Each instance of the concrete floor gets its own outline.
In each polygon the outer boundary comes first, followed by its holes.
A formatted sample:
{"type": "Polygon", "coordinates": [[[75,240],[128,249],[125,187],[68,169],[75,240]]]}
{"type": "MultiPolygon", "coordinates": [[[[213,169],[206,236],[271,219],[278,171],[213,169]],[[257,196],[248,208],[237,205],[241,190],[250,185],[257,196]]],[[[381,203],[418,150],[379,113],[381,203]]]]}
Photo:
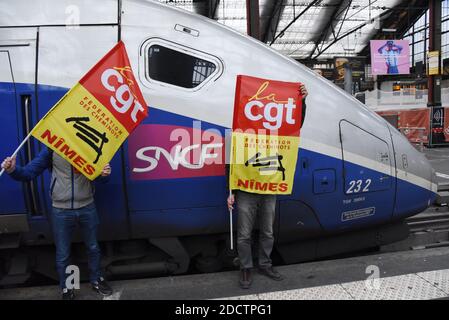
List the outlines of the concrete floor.
{"type": "MultiPolygon", "coordinates": [[[[105,299],[147,300],[236,299],[384,299],[439,299],[449,297],[449,248],[437,248],[421,250],[389,253],[342,259],[312,262],[278,267],[279,271],[285,276],[285,280],[277,282],[255,273],[252,288],[248,290],[240,289],[238,285],[238,271],[234,271],[206,274],[175,276],[110,282],[116,293],[105,299]],[[367,289],[366,282],[373,270],[378,270],[382,285],[373,291],[367,289]]],[[[42,287],[7,289],[0,290],[0,299],[45,299],[59,299],[59,290],[55,285],[42,287]]],[[[84,284],[76,293],[79,300],[103,299],[89,288],[88,284],[84,284]]]]}

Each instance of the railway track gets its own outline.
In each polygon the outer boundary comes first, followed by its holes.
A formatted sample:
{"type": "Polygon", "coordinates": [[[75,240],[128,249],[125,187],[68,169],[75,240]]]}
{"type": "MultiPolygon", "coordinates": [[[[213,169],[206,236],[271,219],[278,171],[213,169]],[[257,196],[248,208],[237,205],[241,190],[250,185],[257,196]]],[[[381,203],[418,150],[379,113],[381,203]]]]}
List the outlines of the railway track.
{"type": "Polygon", "coordinates": [[[449,246],[449,207],[447,206],[433,206],[424,212],[409,218],[406,221],[410,229],[410,234],[408,238],[402,241],[381,247],[381,252],[403,251],[424,249],[449,246]]]}

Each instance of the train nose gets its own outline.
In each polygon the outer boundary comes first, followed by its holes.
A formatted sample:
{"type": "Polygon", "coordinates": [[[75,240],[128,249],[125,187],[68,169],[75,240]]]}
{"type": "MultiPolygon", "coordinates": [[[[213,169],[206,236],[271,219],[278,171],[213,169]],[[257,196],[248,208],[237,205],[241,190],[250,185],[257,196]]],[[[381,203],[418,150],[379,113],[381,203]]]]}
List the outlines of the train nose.
{"type": "Polygon", "coordinates": [[[416,149],[402,136],[398,134],[393,137],[395,146],[397,173],[397,179],[396,200],[394,214],[395,217],[407,217],[422,212],[434,203],[437,197],[436,174],[431,164],[424,154],[416,149]]]}

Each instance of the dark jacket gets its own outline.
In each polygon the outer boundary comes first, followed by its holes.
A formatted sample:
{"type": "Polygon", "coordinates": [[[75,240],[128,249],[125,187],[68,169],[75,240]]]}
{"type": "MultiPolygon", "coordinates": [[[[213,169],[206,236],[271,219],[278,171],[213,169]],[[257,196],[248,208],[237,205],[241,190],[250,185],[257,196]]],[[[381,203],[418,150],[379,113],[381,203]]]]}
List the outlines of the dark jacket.
{"type": "MultiPolygon", "coordinates": [[[[47,169],[50,169],[52,173],[50,189],[50,195],[53,207],[64,209],[77,209],[90,204],[94,201],[94,191],[95,193],[94,183],[88,179],[83,175],[75,170],[72,165],[56,153],[45,147],[32,161],[25,166],[16,166],[15,170],[9,175],[14,179],[20,181],[28,181],[37,177],[47,169]]],[[[100,177],[95,179],[104,182],[108,181],[107,177],[100,177]]]]}

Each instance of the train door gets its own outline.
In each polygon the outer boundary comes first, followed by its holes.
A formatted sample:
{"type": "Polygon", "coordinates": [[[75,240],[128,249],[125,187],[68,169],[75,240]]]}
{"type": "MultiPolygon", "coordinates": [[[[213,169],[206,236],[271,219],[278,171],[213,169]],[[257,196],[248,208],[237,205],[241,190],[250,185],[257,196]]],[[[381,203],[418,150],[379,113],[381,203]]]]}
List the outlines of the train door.
{"type": "Polygon", "coordinates": [[[375,135],[345,120],[340,121],[340,134],[342,151],[344,192],[343,209],[341,213],[338,217],[343,226],[352,225],[362,225],[367,222],[380,221],[386,221],[386,217],[390,217],[393,211],[395,196],[395,190],[396,180],[394,170],[394,164],[391,147],[388,143],[375,135]]]}
{"type": "MultiPolygon", "coordinates": [[[[18,117],[16,101],[16,92],[9,51],[5,50],[0,52],[0,72],[2,76],[0,84],[0,106],[2,117],[0,128],[0,134],[2,138],[0,141],[2,153],[2,158],[12,153],[19,144],[18,129],[18,117]]],[[[15,183],[5,175],[0,178],[0,215],[26,213],[26,208],[23,199],[22,187],[19,183],[15,183]]]]}
{"type": "MultiPolygon", "coordinates": [[[[8,29],[4,31],[15,41],[12,43],[8,43],[5,47],[8,51],[10,62],[10,70],[14,88],[14,98],[9,102],[13,102],[14,114],[15,119],[6,118],[2,117],[2,121],[1,130],[8,130],[10,137],[15,139],[8,139],[4,148],[1,149],[7,154],[11,154],[32,129],[39,119],[39,113],[37,97],[38,88],[36,86],[37,55],[38,32],[37,28],[24,28],[22,29],[8,29]],[[11,131],[11,125],[15,127],[11,131]]],[[[8,179],[10,184],[17,186],[22,190],[16,190],[16,196],[5,201],[9,207],[14,203],[22,205],[22,212],[27,212],[30,224],[46,222],[46,215],[48,211],[48,200],[45,195],[44,188],[48,179],[48,173],[44,176],[40,176],[28,182],[20,183],[8,179]],[[16,198],[16,201],[10,200],[16,198]]],[[[42,147],[35,139],[29,139],[17,156],[17,163],[22,166],[32,160],[40,151],[42,147]]]]}

